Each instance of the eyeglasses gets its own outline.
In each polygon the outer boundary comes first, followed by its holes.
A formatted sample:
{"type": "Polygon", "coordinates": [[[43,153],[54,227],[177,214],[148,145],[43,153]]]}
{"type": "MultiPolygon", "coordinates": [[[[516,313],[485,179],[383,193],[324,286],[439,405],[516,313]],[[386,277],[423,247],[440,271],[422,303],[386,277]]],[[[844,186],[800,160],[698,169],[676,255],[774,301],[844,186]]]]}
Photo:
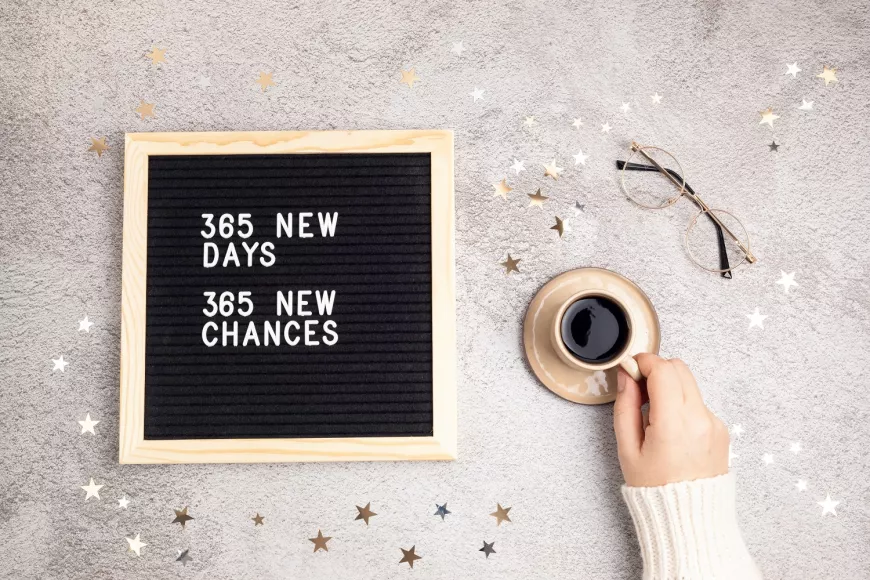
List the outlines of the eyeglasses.
{"type": "Polygon", "coordinates": [[[616,166],[621,172],[621,186],[628,199],[640,207],[655,210],[669,207],[685,196],[693,202],[700,210],[690,222],[684,236],[686,249],[691,260],[702,269],[720,274],[726,278],[731,278],[733,270],[744,263],[754,263],[758,260],[751,252],[748,232],[738,218],[728,211],[710,208],[685,181],[683,169],[674,156],[662,148],[642,145],[632,142],[630,156],[626,161],[616,160],[616,166]],[[632,159],[645,159],[649,164],[635,163],[632,159]],[[714,234],[717,243],[713,246],[712,241],[714,234]],[[674,194],[673,186],[679,190],[674,194]]]}

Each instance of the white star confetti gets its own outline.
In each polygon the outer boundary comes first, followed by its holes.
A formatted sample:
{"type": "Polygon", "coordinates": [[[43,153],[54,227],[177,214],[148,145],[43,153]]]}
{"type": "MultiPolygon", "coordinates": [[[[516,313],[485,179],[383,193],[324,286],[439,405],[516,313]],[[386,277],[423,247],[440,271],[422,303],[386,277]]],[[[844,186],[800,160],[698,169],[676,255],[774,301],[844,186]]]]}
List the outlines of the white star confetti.
{"type": "Polygon", "coordinates": [[[473,97],[473,102],[475,102],[479,100],[483,100],[483,96],[485,91],[486,90],[482,89],[475,88],[475,90],[468,94],[473,97]]]}
{"type": "Polygon", "coordinates": [[[81,427],[81,434],[84,434],[88,432],[95,435],[94,426],[101,422],[100,421],[91,419],[89,413],[86,416],[85,420],[78,421],[81,427]]]}
{"type": "Polygon", "coordinates": [[[620,107],[623,113],[626,114],[631,111],[630,104],[626,102],[625,102],[620,107]]]}
{"type": "Polygon", "coordinates": [[[453,43],[451,51],[458,56],[461,56],[462,53],[465,49],[462,41],[454,43],[453,43]]]}
{"type": "Polygon", "coordinates": [[[655,93],[655,94],[651,96],[651,99],[654,104],[660,104],[663,97],[657,93],[655,93]]]}
{"type": "Polygon", "coordinates": [[[804,480],[798,480],[795,485],[796,489],[801,492],[806,491],[807,487],[807,482],[804,480]]]}
{"type": "Polygon", "coordinates": [[[802,99],[802,103],[798,108],[801,110],[813,110],[813,105],[814,101],[807,101],[806,99],[802,99]]]}
{"type": "Polygon", "coordinates": [[[513,164],[511,167],[515,172],[518,176],[520,172],[525,171],[524,162],[519,160],[515,158],[513,164]]]}
{"type": "Polygon", "coordinates": [[[762,456],[762,460],[765,464],[769,465],[773,463],[774,461],[773,455],[768,453],[769,454],[765,454],[762,456]]]}
{"type": "Polygon", "coordinates": [[[78,331],[90,332],[90,328],[94,323],[90,321],[86,315],[83,319],[78,321],[79,324],[78,331]]]}
{"type": "Polygon", "coordinates": [[[135,538],[126,538],[129,545],[128,550],[134,552],[137,557],[141,556],[140,550],[148,544],[140,541],[140,534],[137,534],[135,538]]]}
{"type": "Polygon", "coordinates": [[[788,69],[785,74],[787,75],[790,74],[795,78],[796,78],[798,72],[801,72],[801,69],[799,69],[796,62],[794,64],[788,65],[787,64],[788,69]]]}
{"type": "Polygon", "coordinates": [[[123,496],[123,497],[117,500],[119,505],[118,506],[119,508],[126,509],[130,502],[126,497],[127,496],[123,496]]]}
{"type": "Polygon", "coordinates": [[[90,483],[85,486],[79,486],[86,491],[86,496],[85,501],[94,496],[97,500],[100,500],[99,491],[105,485],[96,485],[93,478],[90,478],[90,483]]]}
{"type": "Polygon", "coordinates": [[[753,313],[747,316],[750,320],[749,328],[757,327],[763,329],[763,321],[770,315],[764,315],[760,314],[759,308],[757,306],[753,313]]]}
{"type": "Polygon", "coordinates": [[[739,436],[738,437],[744,433],[744,429],[742,425],[740,424],[734,424],[732,428],[732,432],[735,436],[739,436]]]}
{"type": "Polygon", "coordinates": [[[609,133],[611,129],[611,126],[607,123],[606,123],[602,125],[602,132],[605,133],[609,133]]]}
{"type": "Polygon", "coordinates": [[[525,116],[524,124],[529,127],[530,127],[536,124],[535,117],[533,116],[527,116],[526,118],[525,116]]]}
{"type": "Polygon", "coordinates": [[[53,370],[60,370],[61,372],[65,372],[65,367],[70,363],[66,362],[61,354],[60,359],[51,359],[54,364],[53,370]]]}
{"type": "Polygon", "coordinates": [[[583,125],[582,120],[581,118],[575,118],[574,120],[573,118],[572,126],[573,126],[578,129],[583,125]]]}
{"type": "Polygon", "coordinates": [[[581,149],[577,154],[573,156],[575,160],[575,166],[581,164],[585,166],[588,155],[585,155],[582,151],[581,149]]]}
{"type": "Polygon", "coordinates": [[[781,278],[775,283],[783,285],[786,294],[788,294],[791,286],[798,286],[794,279],[795,275],[795,272],[787,273],[781,270],[781,278]]]}
{"type": "Polygon", "coordinates": [[[762,118],[759,124],[769,124],[772,128],[775,120],[781,118],[774,113],[772,108],[768,108],[767,110],[760,112],[762,118]]]}
{"type": "Polygon", "coordinates": [[[207,89],[205,88],[211,87],[211,82],[210,77],[202,76],[201,75],[198,81],[198,85],[203,89],[207,89]]]}
{"type": "Polygon", "coordinates": [[[836,508],[841,502],[832,500],[830,494],[827,494],[826,499],[822,501],[816,503],[823,508],[822,515],[823,516],[829,513],[835,516],[837,515],[836,508]]]}
{"type": "Polygon", "coordinates": [[[800,442],[794,442],[790,444],[790,449],[792,453],[796,454],[800,453],[802,449],[801,444],[800,442]]]}
{"type": "Polygon", "coordinates": [[[559,174],[563,171],[563,168],[557,167],[557,164],[555,158],[548,164],[542,164],[545,169],[544,177],[550,176],[556,180],[559,178],[559,174]]]}

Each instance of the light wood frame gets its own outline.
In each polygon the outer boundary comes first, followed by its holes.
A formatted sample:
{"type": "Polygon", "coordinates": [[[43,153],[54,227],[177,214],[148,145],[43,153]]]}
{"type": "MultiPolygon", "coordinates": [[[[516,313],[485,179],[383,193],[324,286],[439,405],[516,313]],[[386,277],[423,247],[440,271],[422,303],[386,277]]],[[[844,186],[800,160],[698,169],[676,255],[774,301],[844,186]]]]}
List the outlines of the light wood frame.
{"type": "Polygon", "coordinates": [[[119,463],[233,463],[320,461],[409,460],[455,460],[457,453],[456,363],[454,265],[453,133],[445,130],[412,130],[408,131],[222,132],[208,133],[134,133],[126,135],[125,148],[120,401],[119,463]],[[433,437],[292,438],[144,440],[148,177],[149,155],[297,154],[342,153],[431,153],[431,223],[433,382],[433,437]]]}

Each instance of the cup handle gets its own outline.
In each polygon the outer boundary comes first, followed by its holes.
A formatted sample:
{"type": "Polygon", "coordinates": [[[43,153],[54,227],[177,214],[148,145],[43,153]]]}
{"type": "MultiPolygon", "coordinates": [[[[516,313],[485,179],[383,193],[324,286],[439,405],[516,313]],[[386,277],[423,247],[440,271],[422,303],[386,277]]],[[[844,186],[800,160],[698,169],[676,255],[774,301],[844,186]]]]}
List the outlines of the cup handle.
{"type": "Polygon", "coordinates": [[[641,374],[637,363],[633,356],[624,356],[620,361],[620,365],[627,373],[632,379],[639,383],[643,378],[641,374]]]}

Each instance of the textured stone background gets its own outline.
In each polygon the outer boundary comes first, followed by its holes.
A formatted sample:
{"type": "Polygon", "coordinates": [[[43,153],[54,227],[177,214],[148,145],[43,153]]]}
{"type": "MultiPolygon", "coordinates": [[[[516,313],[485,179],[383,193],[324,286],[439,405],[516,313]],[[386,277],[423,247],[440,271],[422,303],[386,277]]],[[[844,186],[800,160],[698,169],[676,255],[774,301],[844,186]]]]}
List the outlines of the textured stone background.
{"type": "Polygon", "coordinates": [[[538,385],[521,357],[521,322],[525,306],[538,287],[560,272],[587,264],[612,268],[637,281],[653,299],[663,323],[663,353],[686,359],[696,372],[709,404],[728,422],[747,430],[735,443],[742,530],[767,578],[865,578],[870,576],[869,387],[870,315],[867,138],[870,134],[868,4],[862,1],[826,2],[388,2],[107,2],[6,0],[0,7],[0,383],[0,576],[20,578],[639,578],[641,565],[630,520],[621,502],[610,406],[586,407],[562,401],[538,385]],[[119,466],[117,456],[123,137],[126,131],[411,128],[454,128],[456,163],[460,460],[450,463],[164,466],[119,466]],[[699,193],[746,218],[760,261],[728,282],[692,267],[679,242],[692,211],[682,204],[657,216],[634,208],[619,195],[613,163],[632,138],[673,149],[699,193]],[[562,242],[549,229],[555,213],[567,217],[578,198],[588,205],[562,242]],[[543,181],[540,164],[555,156],[566,170],[559,182],[543,181]],[[333,537],[329,553],[312,554],[308,540],[320,528],[333,537]],[[423,558],[412,571],[398,564],[400,547],[415,545],[423,558]],[[508,251],[521,259],[522,274],[504,278],[498,265],[508,251]],[[551,197],[544,211],[528,208],[525,195],[541,185],[551,197]],[[188,505],[195,519],[184,531],[171,523],[173,508],[188,505]],[[515,189],[507,201],[493,197],[490,184],[506,176],[515,189]],[[88,151],[89,137],[106,135],[111,149],[102,159],[88,151]],[[775,283],[781,270],[797,272],[798,287],[787,294],[775,283]],[[154,45],[167,49],[167,64],[155,69],[143,55],[154,45]],[[353,506],[370,501],[379,514],[366,529],[353,506]],[[133,111],[140,98],[156,104],[156,118],[140,121],[133,111]],[[414,66],[422,80],[411,90],[398,82],[400,69],[414,66]],[[825,64],[837,66],[840,82],[827,87],[816,76],[825,64]],[[101,501],[82,501],[89,477],[104,485],[101,501]],[[264,94],[254,82],[260,70],[273,71],[277,85],[264,94]],[[495,502],[512,507],[513,523],[495,527],[495,502]],[[763,329],[748,329],[747,315],[757,306],[768,316],[763,329]],[[78,434],[86,411],[99,421],[96,437],[78,434]],[[759,125],[759,111],[772,106],[781,117],[773,128],[759,125]],[[123,539],[138,533],[148,545],[136,559],[123,539]],[[834,518],[815,504],[829,493],[841,503],[834,518]],[[173,561],[178,549],[190,547],[193,562],[185,568],[173,561]],[[591,156],[585,167],[575,168],[571,156],[580,147],[591,156]],[[70,363],[65,373],[53,372],[50,360],[62,354],[70,363]],[[436,500],[455,512],[444,521],[433,516],[436,500]],[[508,167],[516,156],[530,169],[515,178],[508,167]],[[488,561],[477,551],[485,538],[498,550],[488,561]],[[84,314],[96,323],[90,334],[76,332],[84,314]],[[803,70],[795,79],[783,73],[794,60],[803,70]],[[259,510],[267,525],[255,529],[249,518],[259,510]],[[133,500],[127,512],[116,507],[122,493],[133,500]],[[467,49],[459,58],[449,50],[460,39],[467,49]],[[815,102],[813,111],[798,111],[802,97],[815,102]],[[474,103],[468,93],[485,88],[485,100],[474,103]],[[783,144],[777,154],[767,150],[772,137],[783,144]],[[790,441],[802,441],[803,453],[791,454],[790,441]],[[809,482],[804,494],[794,488],[798,477],[809,482]],[[569,124],[576,115],[585,121],[579,132],[569,124]],[[654,91],[665,96],[658,107],[649,100],[654,91]],[[524,127],[525,115],[535,115],[538,125],[524,127]]]}

